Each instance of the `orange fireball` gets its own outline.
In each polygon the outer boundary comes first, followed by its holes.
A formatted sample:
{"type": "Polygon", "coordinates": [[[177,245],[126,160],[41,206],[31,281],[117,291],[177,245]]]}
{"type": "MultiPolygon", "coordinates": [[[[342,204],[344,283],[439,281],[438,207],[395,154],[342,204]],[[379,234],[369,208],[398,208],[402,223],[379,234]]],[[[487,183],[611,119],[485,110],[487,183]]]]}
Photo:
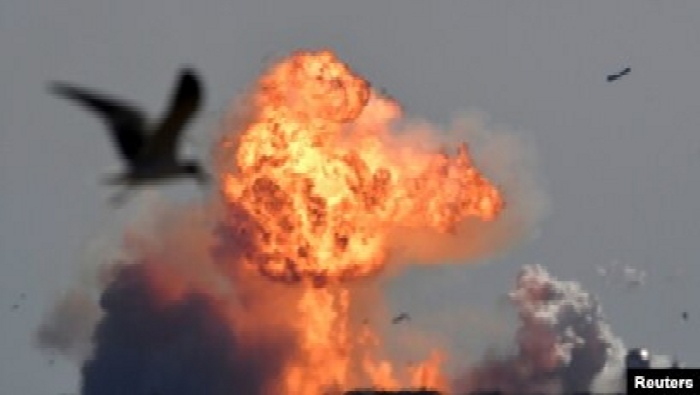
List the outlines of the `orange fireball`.
{"type": "Polygon", "coordinates": [[[238,137],[237,145],[221,144],[235,162],[235,170],[225,172],[221,177],[224,199],[241,207],[260,228],[253,234],[256,253],[245,258],[248,264],[270,278],[288,282],[312,282],[317,285],[370,275],[382,269],[387,260],[390,229],[400,226],[431,228],[446,232],[454,229],[456,224],[471,216],[487,220],[493,220],[504,206],[498,189],[477,171],[469,157],[466,145],[461,145],[456,158],[423,149],[392,144],[390,122],[401,115],[398,105],[386,98],[379,98],[371,89],[369,84],[329,51],[316,52],[297,52],[270,68],[258,81],[252,100],[254,108],[252,119],[238,137]]]}

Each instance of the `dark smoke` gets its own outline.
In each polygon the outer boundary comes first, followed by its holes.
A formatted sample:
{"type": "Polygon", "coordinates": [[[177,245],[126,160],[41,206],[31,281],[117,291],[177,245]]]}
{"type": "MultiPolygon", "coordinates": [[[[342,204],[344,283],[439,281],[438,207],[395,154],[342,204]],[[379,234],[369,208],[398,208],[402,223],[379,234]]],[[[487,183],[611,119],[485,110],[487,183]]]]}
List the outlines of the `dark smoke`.
{"type": "Polygon", "coordinates": [[[288,340],[271,338],[257,344],[254,348],[244,347],[229,328],[225,319],[210,296],[193,292],[186,294],[178,302],[158,303],[158,296],[153,294],[153,285],[149,284],[148,265],[134,264],[122,266],[115,279],[102,296],[101,305],[105,315],[94,332],[95,351],[93,356],[82,366],[83,382],[82,395],[151,395],[155,393],[171,395],[200,395],[263,394],[265,383],[278,374],[289,353],[288,340]]]}

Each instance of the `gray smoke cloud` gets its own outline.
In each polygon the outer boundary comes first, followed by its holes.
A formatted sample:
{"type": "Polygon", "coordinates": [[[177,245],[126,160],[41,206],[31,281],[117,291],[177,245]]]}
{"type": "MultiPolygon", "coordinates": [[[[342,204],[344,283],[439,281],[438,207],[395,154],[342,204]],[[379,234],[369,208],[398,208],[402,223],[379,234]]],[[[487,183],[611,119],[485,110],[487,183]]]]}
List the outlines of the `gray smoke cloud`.
{"type": "Polygon", "coordinates": [[[81,362],[90,355],[92,350],[91,335],[94,328],[100,317],[100,310],[87,295],[78,291],[72,291],[62,297],[49,313],[40,326],[36,334],[37,345],[41,348],[47,350],[54,350],[69,357],[75,361],[81,362]]]}
{"type": "Polygon", "coordinates": [[[530,265],[523,267],[517,279],[516,288],[509,295],[511,301],[517,309],[521,325],[516,334],[516,352],[507,356],[489,355],[484,362],[473,368],[456,382],[457,393],[476,391],[497,390],[504,394],[554,394],[571,393],[595,390],[608,393],[620,391],[623,361],[626,350],[621,340],[614,336],[606,323],[598,301],[575,282],[560,281],[550,275],[542,266],[530,265]],[[609,375],[608,380],[597,380],[603,372],[609,375]],[[611,373],[616,371],[614,379],[611,373]]]}

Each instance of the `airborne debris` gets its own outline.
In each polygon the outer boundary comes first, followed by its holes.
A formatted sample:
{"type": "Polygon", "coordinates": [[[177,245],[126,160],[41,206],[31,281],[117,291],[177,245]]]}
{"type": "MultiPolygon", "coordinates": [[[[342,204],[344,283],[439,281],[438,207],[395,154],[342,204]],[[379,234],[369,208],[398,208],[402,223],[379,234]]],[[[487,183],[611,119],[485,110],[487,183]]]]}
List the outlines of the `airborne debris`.
{"type": "MultiPolygon", "coordinates": [[[[16,303],[15,303],[11,306],[11,310],[16,311],[14,310],[18,310],[20,306],[20,303],[18,302],[16,303]]],[[[23,293],[21,293],[20,296],[20,300],[24,300],[26,299],[26,295],[23,293]]]]}
{"type": "Polygon", "coordinates": [[[386,88],[380,88],[378,91],[382,96],[393,101],[396,101],[395,97],[391,94],[390,94],[386,88]]]}
{"type": "Polygon", "coordinates": [[[392,321],[393,324],[397,324],[403,321],[407,321],[410,320],[410,316],[408,313],[404,312],[401,313],[393,318],[392,321]]]}
{"type": "Polygon", "coordinates": [[[624,277],[626,284],[629,286],[635,287],[644,284],[646,277],[646,272],[640,269],[637,269],[631,266],[627,265],[623,269],[624,277]]]}
{"type": "Polygon", "coordinates": [[[177,88],[173,95],[168,112],[155,126],[151,127],[142,111],[136,107],[113,97],[60,82],[55,82],[50,86],[53,93],[77,102],[98,113],[109,125],[114,143],[127,167],[126,173],[111,177],[104,182],[113,185],[123,185],[127,187],[111,199],[113,204],[119,204],[123,202],[130,187],[175,178],[194,178],[202,185],[209,179],[198,162],[190,160],[182,161],[177,157],[178,144],[184,128],[198,110],[202,101],[203,90],[200,80],[194,70],[187,68],[181,71],[177,88]]]}
{"type": "Polygon", "coordinates": [[[605,279],[605,283],[612,283],[619,282],[631,288],[635,288],[645,284],[647,276],[646,271],[632,266],[628,264],[622,266],[618,260],[612,260],[608,266],[601,265],[597,265],[595,269],[597,274],[605,279]]]}
{"type": "Polygon", "coordinates": [[[626,68],[615,74],[608,75],[607,78],[607,82],[611,82],[615,81],[628,74],[632,71],[630,67],[626,67],[626,68]]]}

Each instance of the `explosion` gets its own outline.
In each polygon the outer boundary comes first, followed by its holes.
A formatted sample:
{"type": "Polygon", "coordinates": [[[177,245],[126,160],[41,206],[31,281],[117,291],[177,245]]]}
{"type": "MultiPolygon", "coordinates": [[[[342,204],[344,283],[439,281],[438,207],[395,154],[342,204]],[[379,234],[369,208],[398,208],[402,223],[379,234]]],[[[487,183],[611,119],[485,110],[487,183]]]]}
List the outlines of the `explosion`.
{"type": "MultiPolygon", "coordinates": [[[[351,380],[353,347],[370,350],[379,343],[368,327],[360,329],[365,334],[351,342],[349,312],[352,295],[342,282],[374,275],[388,263],[390,249],[390,236],[396,227],[433,228],[441,232],[453,231],[456,224],[470,216],[487,221],[493,220],[503,208],[503,200],[497,188],[477,171],[468,155],[466,144],[461,145],[456,157],[397,142],[390,134],[390,123],[402,116],[398,104],[376,95],[367,82],[355,74],[330,51],[317,52],[298,52],[270,68],[260,79],[252,97],[252,115],[243,131],[223,138],[221,185],[225,203],[235,211],[242,211],[247,219],[227,224],[239,234],[249,234],[249,243],[244,254],[235,254],[236,264],[272,280],[301,285],[294,309],[302,357],[284,373],[283,394],[309,395],[346,387],[351,380]],[[231,159],[236,166],[226,166],[231,159]]],[[[361,357],[360,369],[375,387],[395,387],[401,385],[388,361],[376,361],[370,354],[361,357]]],[[[440,385],[440,355],[436,355],[412,371],[414,385],[440,385]]]]}
{"type": "MultiPolygon", "coordinates": [[[[499,232],[484,237],[480,230],[506,216],[503,190],[481,174],[464,142],[452,154],[432,136],[396,126],[405,118],[398,103],[379,94],[330,51],[308,52],[298,51],[265,70],[246,97],[242,114],[235,113],[215,148],[219,194],[200,211],[189,208],[160,212],[156,238],[131,232],[126,237],[132,264],[118,264],[100,302],[104,314],[93,334],[95,348],[83,365],[83,395],[141,393],[228,395],[308,395],[339,394],[354,388],[371,387],[390,390],[411,387],[429,388],[449,393],[451,389],[442,366],[448,355],[436,347],[422,361],[407,367],[384,356],[384,344],[376,326],[366,318],[378,309],[377,280],[384,269],[409,255],[398,247],[419,235],[420,245],[455,240],[462,258],[474,253],[473,247],[499,232]]],[[[506,221],[507,237],[512,237],[512,225],[506,221]]]]}
{"type": "Polygon", "coordinates": [[[454,229],[455,225],[471,215],[486,221],[493,220],[503,208],[503,201],[498,189],[479,173],[470,160],[465,143],[460,146],[456,157],[450,158],[445,154],[428,152],[420,147],[401,146],[392,141],[389,123],[401,116],[399,106],[388,99],[373,96],[368,83],[356,75],[330,52],[299,52],[271,68],[261,79],[253,96],[254,110],[253,120],[238,137],[237,145],[226,139],[224,156],[234,158],[237,172],[222,173],[222,188],[226,201],[241,206],[258,228],[246,230],[253,234],[254,251],[243,259],[271,279],[290,282],[312,281],[318,284],[368,276],[380,270],[387,261],[389,250],[388,237],[396,227],[434,228],[446,232],[454,229]]]}

